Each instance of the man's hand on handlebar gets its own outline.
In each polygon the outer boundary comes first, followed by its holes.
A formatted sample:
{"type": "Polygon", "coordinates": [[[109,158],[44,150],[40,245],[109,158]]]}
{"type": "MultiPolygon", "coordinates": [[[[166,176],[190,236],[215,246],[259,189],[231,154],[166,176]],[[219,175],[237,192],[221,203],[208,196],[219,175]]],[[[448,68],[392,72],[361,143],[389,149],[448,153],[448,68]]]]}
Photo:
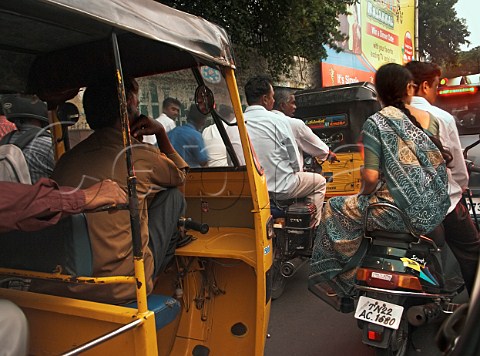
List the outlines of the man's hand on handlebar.
{"type": "Polygon", "coordinates": [[[469,160],[465,160],[466,166],[467,166],[467,170],[469,174],[473,172],[478,173],[480,173],[480,167],[476,166],[473,161],[469,160]]]}
{"type": "Polygon", "coordinates": [[[340,160],[338,160],[337,156],[333,151],[329,151],[329,153],[326,159],[326,161],[331,162],[329,163],[340,162],[340,160]]]}

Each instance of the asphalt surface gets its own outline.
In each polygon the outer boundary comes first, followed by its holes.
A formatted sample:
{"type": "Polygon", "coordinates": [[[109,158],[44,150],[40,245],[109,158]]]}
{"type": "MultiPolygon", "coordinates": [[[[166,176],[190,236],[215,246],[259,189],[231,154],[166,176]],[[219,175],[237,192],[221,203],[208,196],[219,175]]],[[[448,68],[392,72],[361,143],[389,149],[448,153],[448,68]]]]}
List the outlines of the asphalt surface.
{"type": "MultiPolygon", "coordinates": [[[[363,344],[361,340],[361,332],[352,313],[344,314],[338,312],[308,291],[307,284],[309,265],[305,264],[294,276],[289,279],[282,297],[272,301],[272,306],[269,327],[269,336],[266,341],[265,356],[327,356],[331,355],[338,356],[366,356],[375,355],[375,350],[363,344]]],[[[440,324],[430,324],[417,329],[411,334],[412,344],[408,353],[409,356],[438,356],[442,355],[435,342],[435,336],[440,324]]],[[[456,302],[464,302],[468,297],[463,293],[457,298],[456,302]]]]}

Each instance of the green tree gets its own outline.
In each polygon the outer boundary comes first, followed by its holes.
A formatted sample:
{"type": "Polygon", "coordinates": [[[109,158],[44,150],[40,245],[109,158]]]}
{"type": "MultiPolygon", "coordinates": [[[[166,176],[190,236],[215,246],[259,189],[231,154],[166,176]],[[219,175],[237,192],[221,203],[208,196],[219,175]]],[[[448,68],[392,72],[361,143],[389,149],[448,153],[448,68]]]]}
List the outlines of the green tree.
{"type": "Polygon", "coordinates": [[[460,56],[460,64],[464,75],[480,73],[480,46],[478,46],[466,52],[462,52],[460,56]]]}
{"type": "Polygon", "coordinates": [[[247,67],[247,63],[253,58],[265,60],[269,71],[274,77],[281,73],[288,73],[296,55],[315,63],[322,59],[326,58],[325,44],[340,51],[336,43],[343,41],[345,37],[338,29],[338,15],[347,13],[347,5],[355,3],[355,0],[200,0],[161,0],[160,2],[186,12],[200,16],[225,28],[231,37],[240,66],[247,67]]]}
{"type": "Polygon", "coordinates": [[[465,19],[459,19],[454,7],[458,0],[419,0],[419,16],[418,20],[419,26],[419,54],[427,59],[442,65],[446,68],[457,65],[460,49],[460,45],[470,43],[466,38],[470,33],[467,29],[465,19]]]}

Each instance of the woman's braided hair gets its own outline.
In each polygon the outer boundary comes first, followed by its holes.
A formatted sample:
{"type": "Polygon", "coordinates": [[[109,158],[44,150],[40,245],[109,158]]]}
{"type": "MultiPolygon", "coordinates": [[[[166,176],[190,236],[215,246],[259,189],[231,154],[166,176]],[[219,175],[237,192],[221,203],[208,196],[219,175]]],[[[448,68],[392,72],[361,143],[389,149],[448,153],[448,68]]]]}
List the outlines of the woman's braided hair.
{"type": "MultiPolygon", "coordinates": [[[[424,131],[424,130],[415,117],[406,107],[403,100],[406,95],[407,87],[408,83],[413,82],[413,77],[409,70],[402,66],[394,63],[389,63],[379,68],[375,77],[375,84],[378,95],[384,106],[394,106],[403,112],[415,126],[424,131]]],[[[444,148],[437,136],[427,135],[440,151],[447,164],[453,160],[453,156],[448,150],[444,148]]]]}

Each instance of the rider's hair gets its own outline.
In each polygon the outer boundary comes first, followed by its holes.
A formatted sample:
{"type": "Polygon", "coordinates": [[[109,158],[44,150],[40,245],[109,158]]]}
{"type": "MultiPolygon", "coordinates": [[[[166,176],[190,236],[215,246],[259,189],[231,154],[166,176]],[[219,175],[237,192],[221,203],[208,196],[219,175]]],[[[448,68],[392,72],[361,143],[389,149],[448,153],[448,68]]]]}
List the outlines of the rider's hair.
{"type": "Polygon", "coordinates": [[[253,105],[259,103],[263,95],[267,95],[270,93],[271,87],[273,87],[272,81],[270,77],[266,75],[259,75],[249,79],[245,86],[245,92],[246,98],[248,105],[253,105]]]}
{"type": "MultiPolygon", "coordinates": [[[[407,68],[395,63],[389,63],[380,67],[377,71],[375,77],[375,85],[377,93],[384,106],[393,106],[401,110],[410,120],[413,124],[423,131],[424,130],[415,117],[405,106],[404,99],[407,96],[408,84],[413,82],[413,75],[407,68]]],[[[431,135],[427,135],[440,151],[443,157],[447,163],[451,162],[453,158],[450,152],[444,148],[440,140],[436,137],[431,135]]]]}
{"type": "Polygon", "coordinates": [[[420,87],[421,84],[426,81],[430,86],[432,86],[436,78],[440,78],[441,74],[441,68],[437,64],[429,62],[411,61],[404,66],[412,73],[414,82],[420,87]]]}
{"type": "Polygon", "coordinates": [[[273,109],[278,110],[282,109],[281,108],[281,104],[287,103],[289,101],[290,97],[294,92],[294,91],[288,88],[275,88],[274,91],[274,100],[275,100],[273,109]]]}
{"type": "MultiPolygon", "coordinates": [[[[87,123],[94,130],[109,127],[113,127],[120,118],[120,107],[117,90],[117,85],[115,81],[109,78],[95,83],[88,86],[83,96],[83,104],[87,123]]],[[[138,83],[132,78],[126,78],[124,82],[125,92],[127,99],[134,93],[138,92],[138,83]]]]}

